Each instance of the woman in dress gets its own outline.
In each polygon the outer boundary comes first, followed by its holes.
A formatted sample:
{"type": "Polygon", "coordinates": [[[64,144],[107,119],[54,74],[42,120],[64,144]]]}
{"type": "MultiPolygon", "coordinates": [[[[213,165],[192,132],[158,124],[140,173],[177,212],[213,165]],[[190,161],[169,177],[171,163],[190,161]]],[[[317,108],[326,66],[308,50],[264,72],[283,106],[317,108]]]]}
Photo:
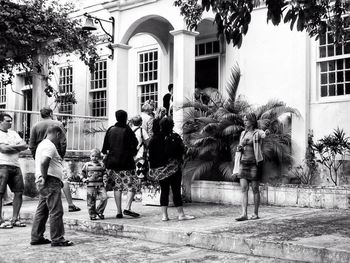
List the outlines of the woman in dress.
{"type": "Polygon", "coordinates": [[[259,183],[261,179],[261,171],[263,159],[262,150],[262,139],[266,137],[269,133],[269,130],[263,131],[257,128],[257,119],[255,113],[249,113],[244,116],[243,120],[245,129],[241,134],[239,144],[237,148],[238,156],[240,155],[239,164],[236,161],[234,166],[239,165],[238,173],[237,176],[240,180],[242,195],[242,214],[235,220],[240,221],[248,220],[247,210],[248,204],[248,196],[249,184],[251,184],[254,198],[254,213],[249,219],[259,219],[258,211],[259,209],[260,200],[259,183]]]}

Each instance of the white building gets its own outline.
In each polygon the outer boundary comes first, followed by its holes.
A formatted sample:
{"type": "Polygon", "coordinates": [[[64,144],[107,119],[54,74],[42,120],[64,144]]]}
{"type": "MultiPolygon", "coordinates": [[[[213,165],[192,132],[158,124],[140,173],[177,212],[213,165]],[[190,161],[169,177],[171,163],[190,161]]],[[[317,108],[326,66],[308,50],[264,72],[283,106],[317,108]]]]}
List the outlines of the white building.
{"type": "MultiPolygon", "coordinates": [[[[350,135],[350,115],[348,111],[350,104],[350,44],[336,48],[328,36],[317,41],[310,39],[306,32],[291,31],[289,25],[274,26],[266,23],[267,8],[263,7],[257,8],[253,12],[248,34],[244,37],[242,47],[237,49],[216,38],[216,28],[213,24],[213,14],[206,13],[196,32],[188,31],[180,11],[171,0],[120,0],[96,4],[96,1],[83,1],[80,10],[74,13],[72,17],[81,17],[86,12],[93,16],[108,20],[112,15],[116,24],[112,46],[114,57],[110,59],[111,51],[104,42],[100,44],[101,60],[96,74],[91,75],[87,67],[77,58],[70,56],[68,62],[62,58],[52,85],[59,86],[69,92],[74,89],[78,103],[74,105],[62,105],[60,111],[78,115],[107,116],[110,124],[115,123],[114,112],[119,109],[126,109],[130,117],[138,113],[143,102],[148,99],[153,99],[161,105],[169,83],[174,83],[174,107],[180,106],[185,98],[192,98],[196,81],[201,88],[209,86],[224,91],[232,67],[238,63],[242,76],[238,92],[246,97],[249,102],[260,105],[273,98],[281,100],[300,111],[302,118],[292,120],[292,137],[295,143],[293,149],[296,159],[302,159],[309,129],[313,130],[316,139],[331,133],[335,127],[343,128],[346,134],[350,135]]],[[[7,87],[6,100],[3,86],[0,90],[0,104],[9,108],[37,110],[30,105],[25,78],[17,78],[14,90],[25,94],[21,99],[7,87]]],[[[175,111],[175,121],[181,123],[182,111],[175,111]]],[[[109,23],[103,23],[105,29],[110,32],[111,28],[109,23]]]]}

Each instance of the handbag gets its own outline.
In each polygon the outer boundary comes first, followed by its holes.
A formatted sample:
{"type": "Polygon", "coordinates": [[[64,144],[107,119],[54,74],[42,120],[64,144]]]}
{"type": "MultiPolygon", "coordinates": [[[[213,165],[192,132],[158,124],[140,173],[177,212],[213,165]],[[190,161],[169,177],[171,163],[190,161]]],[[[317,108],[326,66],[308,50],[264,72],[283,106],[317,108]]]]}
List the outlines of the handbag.
{"type": "Polygon", "coordinates": [[[151,168],[149,171],[148,178],[154,181],[160,181],[165,179],[173,175],[181,169],[181,165],[180,161],[173,159],[167,164],[167,165],[156,168],[151,168]]]}

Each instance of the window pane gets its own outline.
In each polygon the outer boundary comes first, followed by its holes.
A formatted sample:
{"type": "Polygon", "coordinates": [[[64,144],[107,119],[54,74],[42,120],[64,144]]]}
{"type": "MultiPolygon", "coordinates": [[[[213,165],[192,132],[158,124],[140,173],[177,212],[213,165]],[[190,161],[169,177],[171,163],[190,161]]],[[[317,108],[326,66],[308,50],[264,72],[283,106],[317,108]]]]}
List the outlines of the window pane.
{"type": "Polygon", "coordinates": [[[324,46],[322,47],[320,47],[320,56],[321,58],[326,57],[326,47],[324,46]]]}
{"type": "Polygon", "coordinates": [[[321,97],[323,97],[327,96],[327,86],[321,86],[321,97]]]}
{"type": "Polygon", "coordinates": [[[337,72],[337,82],[343,82],[344,80],[343,75],[343,71],[339,71],[341,72],[337,72]]]}
{"type": "Polygon", "coordinates": [[[348,70],[349,71],[345,71],[345,79],[346,81],[350,81],[350,71],[348,70]]]}
{"type": "Polygon", "coordinates": [[[328,56],[334,56],[334,46],[332,45],[328,45],[328,49],[327,47],[328,51],[328,56]]]}
{"type": "Polygon", "coordinates": [[[319,39],[320,41],[320,45],[325,45],[326,43],[326,35],[325,34],[321,34],[319,39]]]}
{"type": "Polygon", "coordinates": [[[329,85],[329,96],[335,96],[335,85],[329,85]]]}
{"type": "Polygon", "coordinates": [[[326,72],[327,70],[327,62],[322,62],[320,63],[321,71],[322,72],[326,72]]]}
{"type": "Polygon", "coordinates": [[[337,60],[337,67],[338,71],[339,69],[343,69],[343,65],[344,61],[342,58],[341,60],[337,60]]]}
{"type": "Polygon", "coordinates": [[[328,78],[329,76],[329,83],[335,83],[335,73],[329,73],[328,78]]]}
{"type": "Polygon", "coordinates": [[[344,95],[344,85],[342,84],[338,84],[337,87],[337,95],[344,95]]]}
{"type": "Polygon", "coordinates": [[[328,63],[329,67],[329,71],[334,71],[335,69],[335,61],[331,61],[328,63]]]}
{"type": "Polygon", "coordinates": [[[345,86],[345,94],[350,94],[350,83],[346,83],[345,86]]]}
{"type": "Polygon", "coordinates": [[[327,74],[321,74],[321,84],[327,84],[327,74]]]}

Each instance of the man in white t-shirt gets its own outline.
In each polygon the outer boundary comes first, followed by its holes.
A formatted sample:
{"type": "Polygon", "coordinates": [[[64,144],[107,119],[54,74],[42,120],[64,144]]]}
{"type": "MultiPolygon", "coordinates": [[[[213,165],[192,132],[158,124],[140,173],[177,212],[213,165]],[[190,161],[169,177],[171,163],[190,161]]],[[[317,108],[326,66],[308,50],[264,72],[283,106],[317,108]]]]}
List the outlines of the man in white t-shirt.
{"type": "Polygon", "coordinates": [[[27,149],[27,145],[18,134],[17,132],[10,130],[12,123],[12,117],[8,114],[0,112],[0,229],[12,228],[14,226],[19,227],[23,227],[26,225],[19,220],[19,214],[22,204],[22,196],[24,188],[24,183],[19,161],[19,152],[27,149]],[[6,190],[7,186],[8,185],[14,194],[13,205],[13,216],[11,222],[5,222],[2,218],[2,204],[3,196],[6,190]]]}
{"type": "Polygon", "coordinates": [[[36,150],[35,159],[35,173],[36,181],[39,193],[39,203],[36,211],[31,234],[31,245],[38,245],[51,243],[51,246],[70,246],[74,244],[72,242],[64,239],[63,210],[61,195],[61,189],[63,186],[62,179],[64,175],[63,170],[62,159],[57,150],[56,146],[62,135],[62,129],[58,126],[52,126],[47,129],[47,134],[46,138],[40,142],[36,150]],[[51,241],[45,238],[44,237],[45,227],[48,217],[49,217],[51,241]]]}

